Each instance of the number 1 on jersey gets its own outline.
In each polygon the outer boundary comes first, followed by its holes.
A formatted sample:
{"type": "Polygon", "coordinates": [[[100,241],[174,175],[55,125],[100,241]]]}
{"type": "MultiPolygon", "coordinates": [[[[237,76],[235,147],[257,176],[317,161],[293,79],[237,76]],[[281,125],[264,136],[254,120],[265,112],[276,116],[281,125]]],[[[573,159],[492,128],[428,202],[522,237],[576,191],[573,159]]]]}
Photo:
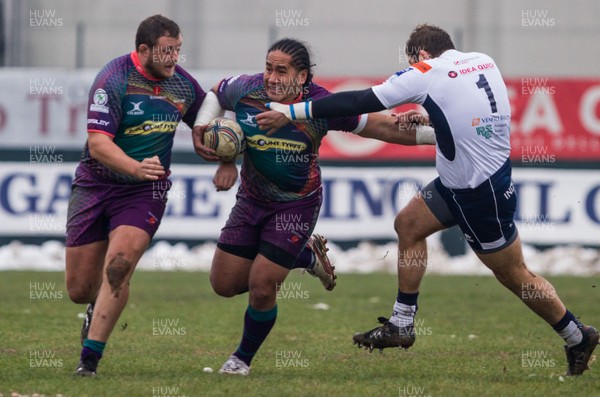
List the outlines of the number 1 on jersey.
{"type": "Polygon", "coordinates": [[[479,74],[479,79],[476,83],[477,87],[481,89],[482,88],[484,89],[487,95],[489,100],[492,113],[497,113],[497,107],[495,98],[487,80],[484,75],[485,74],[479,74]]]}

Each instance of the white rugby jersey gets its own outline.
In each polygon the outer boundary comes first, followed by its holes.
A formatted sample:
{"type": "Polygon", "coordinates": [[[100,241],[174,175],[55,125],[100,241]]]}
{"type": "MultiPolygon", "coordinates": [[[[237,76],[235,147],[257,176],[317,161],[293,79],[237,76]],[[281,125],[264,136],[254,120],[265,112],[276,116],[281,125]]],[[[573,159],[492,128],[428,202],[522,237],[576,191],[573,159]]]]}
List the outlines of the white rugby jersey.
{"type": "Polygon", "coordinates": [[[510,152],[510,123],[511,111],[506,87],[497,66],[492,58],[482,53],[465,53],[454,50],[447,50],[439,57],[414,64],[407,68],[396,73],[383,83],[372,88],[375,94],[384,106],[390,108],[407,103],[416,103],[422,105],[428,113],[436,134],[436,168],[444,186],[459,189],[476,187],[497,171],[508,159],[510,152]]]}

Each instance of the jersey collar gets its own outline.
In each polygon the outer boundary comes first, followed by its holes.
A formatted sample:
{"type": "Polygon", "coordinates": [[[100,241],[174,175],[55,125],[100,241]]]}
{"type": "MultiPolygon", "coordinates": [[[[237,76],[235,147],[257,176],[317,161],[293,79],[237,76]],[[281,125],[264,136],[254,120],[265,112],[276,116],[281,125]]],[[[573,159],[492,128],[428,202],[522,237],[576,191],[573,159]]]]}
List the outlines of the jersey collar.
{"type": "Polygon", "coordinates": [[[141,74],[146,78],[152,81],[161,81],[161,79],[156,78],[148,74],[143,67],[140,62],[138,54],[136,51],[132,51],[130,55],[133,63],[136,68],[140,74],[141,74]]]}
{"type": "Polygon", "coordinates": [[[289,102],[282,102],[280,103],[285,104],[287,105],[297,103],[302,101],[302,97],[303,93],[301,92],[293,101],[289,102]]]}

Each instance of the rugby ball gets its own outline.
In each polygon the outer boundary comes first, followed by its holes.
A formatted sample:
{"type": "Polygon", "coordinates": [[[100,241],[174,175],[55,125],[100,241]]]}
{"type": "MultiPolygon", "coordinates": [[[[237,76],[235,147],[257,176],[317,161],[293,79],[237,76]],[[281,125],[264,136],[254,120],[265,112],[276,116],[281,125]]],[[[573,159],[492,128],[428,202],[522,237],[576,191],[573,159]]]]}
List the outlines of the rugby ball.
{"type": "Polygon", "coordinates": [[[203,136],[203,145],[214,150],[218,156],[224,161],[230,161],[235,160],[238,156],[244,152],[246,144],[243,131],[240,125],[234,120],[222,117],[217,117],[209,122],[203,136]]]}

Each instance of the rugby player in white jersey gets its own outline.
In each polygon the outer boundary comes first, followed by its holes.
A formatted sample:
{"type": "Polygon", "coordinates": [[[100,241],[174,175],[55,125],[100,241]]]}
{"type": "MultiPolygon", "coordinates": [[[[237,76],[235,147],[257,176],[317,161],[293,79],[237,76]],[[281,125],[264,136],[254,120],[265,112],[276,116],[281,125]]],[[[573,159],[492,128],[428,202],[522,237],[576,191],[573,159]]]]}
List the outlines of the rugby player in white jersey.
{"type": "Polygon", "coordinates": [[[505,84],[494,60],[483,53],[464,53],[456,50],[449,34],[439,27],[425,24],[416,27],[407,41],[406,52],[411,66],[394,74],[384,83],[362,91],[341,92],[316,101],[285,105],[277,103],[270,104],[271,111],[258,115],[256,119],[262,129],[275,129],[288,120],[347,116],[390,109],[405,103],[416,103],[424,107],[435,130],[436,142],[436,168],[440,176],[427,185],[395,218],[395,228],[399,238],[398,293],[391,318],[378,318],[383,325],[365,333],[356,333],[353,338],[355,343],[371,350],[392,347],[409,348],[415,341],[414,323],[421,280],[427,266],[415,266],[414,261],[427,264],[426,236],[458,224],[466,240],[480,259],[503,285],[515,294],[534,312],[548,323],[564,339],[568,365],[567,375],[581,375],[588,367],[588,362],[598,342],[599,334],[595,328],[583,325],[564,305],[550,283],[528,269],[524,261],[520,239],[513,218],[516,207],[516,192],[511,179],[510,146],[510,123],[511,111],[505,84]]]}

